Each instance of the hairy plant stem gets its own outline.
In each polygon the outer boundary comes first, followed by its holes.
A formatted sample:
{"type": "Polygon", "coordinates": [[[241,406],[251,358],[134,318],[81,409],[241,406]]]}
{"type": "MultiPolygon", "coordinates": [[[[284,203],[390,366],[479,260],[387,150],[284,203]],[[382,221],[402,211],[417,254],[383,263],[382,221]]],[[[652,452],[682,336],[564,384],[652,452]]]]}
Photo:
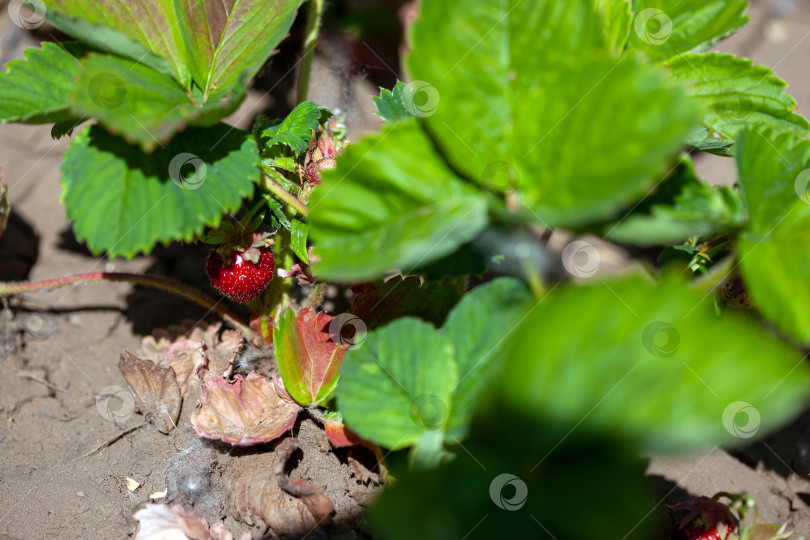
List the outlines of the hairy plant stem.
{"type": "Polygon", "coordinates": [[[314,53],[319,31],[324,4],[324,0],[309,0],[309,5],[306,22],[306,31],[297,89],[297,102],[301,103],[307,100],[314,53]]]}
{"type": "Polygon", "coordinates": [[[195,288],[178,281],[160,276],[125,273],[92,272],[67,276],[44,281],[28,282],[0,283],[0,296],[50,289],[84,282],[99,281],[125,282],[152,287],[174,293],[190,300],[221,316],[225,321],[241,331],[248,339],[253,335],[253,331],[234,313],[226,306],[195,288]]]}
{"type": "Polygon", "coordinates": [[[263,187],[282,201],[291,207],[298,213],[304,216],[308,214],[308,208],[306,204],[285,189],[271,178],[265,174],[263,177],[263,187]]]}

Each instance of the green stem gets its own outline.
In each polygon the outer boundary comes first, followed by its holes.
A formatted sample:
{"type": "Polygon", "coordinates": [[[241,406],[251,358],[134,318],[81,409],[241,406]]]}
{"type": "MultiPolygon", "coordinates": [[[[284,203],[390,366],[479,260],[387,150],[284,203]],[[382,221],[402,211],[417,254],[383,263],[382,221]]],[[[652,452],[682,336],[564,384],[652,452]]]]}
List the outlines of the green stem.
{"type": "Polygon", "coordinates": [[[22,282],[6,283],[0,282],[0,296],[2,296],[55,288],[82,282],[101,281],[124,282],[147,286],[171,292],[188,299],[219,315],[227,322],[244,333],[246,337],[253,336],[253,331],[241,321],[240,317],[223,305],[206,294],[184,283],[160,276],[125,273],[91,272],[93,273],[77,274],[53,279],[35,282],[22,282]]]}
{"type": "Polygon", "coordinates": [[[545,294],[545,287],[543,283],[542,277],[539,271],[531,262],[528,258],[523,258],[522,263],[526,276],[526,280],[530,290],[536,299],[542,299],[545,294]]]}
{"type": "Polygon", "coordinates": [[[267,201],[265,197],[262,197],[262,199],[244,215],[240,221],[241,226],[242,225],[243,229],[249,227],[256,213],[267,206],[267,201]]]}
{"type": "Polygon", "coordinates": [[[283,188],[282,186],[265,174],[263,177],[263,187],[271,193],[294,209],[298,213],[302,215],[308,215],[308,208],[306,204],[283,188]]]}
{"type": "Polygon", "coordinates": [[[309,0],[309,7],[306,22],[306,34],[303,49],[303,55],[299,74],[297,94],[297,102],[301,103],[307,100],[315,47],[317,41],[322,13],[323,12],[324,0],[309,0]]]}
{"type": "MultiPolygon", "coordinates": [[[[294,263],[294,259],[291,247],[291,232],[283,228],[280,232],[281,239],[280,244],[281,252],[279,257],[282,262],[282,266],[285,270],[289,271],[292,267],[294,263]]],[[[290,301],[292,289],[292,279],[284,279],[280,285],[280,294],[278,307],[284,309],[276,309],[274,319],[277,323],[290,301]]]]}

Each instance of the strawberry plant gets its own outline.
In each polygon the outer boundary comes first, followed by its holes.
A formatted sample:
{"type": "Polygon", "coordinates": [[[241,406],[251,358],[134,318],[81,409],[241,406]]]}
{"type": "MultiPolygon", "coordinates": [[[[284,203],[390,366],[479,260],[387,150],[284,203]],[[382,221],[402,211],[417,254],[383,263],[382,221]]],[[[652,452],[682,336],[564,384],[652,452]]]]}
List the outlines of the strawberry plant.
{"type": "MultiPolygon", "coordinates": [[[[183,400],[199,392],[190,421],[199,437],[239,446],[262,445],[286,438],[298,419],[307,414],[319,422],[334,449],[362,445],[374,454],[387,486],[368,512],[373,532],[383,538],[519,537],[580,538],[646,538],[653,510],[642,481],[647,455],[737,444],[791,420],[810,398],[810,370],[802,356],[810,341],[808,258],[810,126],[771,69],[709,48],[747,23],[745,0],[683,0],[675,5],[654,0],[548,0],[542,1],[424,0],[408,33],[403,80],[373,98],[383,123],[379,131],[350,144],[338,114],[307,100],[312,57],[324,6],[322,0],[308,1],[296,104],[283,119],[257,118],[250,133],[223,122],[245,98],[249,82],[287,33],[302,0],[228,2],[152,0],[127,10],[118,2],[41,1],[44,17],[76,42],[42,44],[0,74],[0,121],[53,124],[53,137],[72,137],[62,165],[62,199],[76,236],[98,255],[132,257],[174,240],[212,245],[203,272],[224,298],[216,299],[164,276],[98,273],[0,286],[4,295],[102,278],[154,286],[198,301],[239,331],[184,329],[160,347],[151,342],[139,356],[125,353],[119,366],[141,411],[164,433],[176,428],[183,400]],[[701,152],[735,160],[740,183],[718,188],[699,178],[691,158],[701,152]],[[599,270],[609,242],[639,255],[631,270],[606,278],[599,270]],[[351,307],[334,314],[323,306],[328,284],[352,289],[351,307]],[[245,342],[262,348],[272,368],[241,365],[245,342]],[[577,237],[561,246],[553,240],[562,230],[577,237]],[[232,302],[246,306],[252,318],[245,322],[232,302]]],[[[313,486],[291,487],[282,462],[276,475],[281,488],[304,501],[308,529],[324,522],[334,509],[313,486]]],[[[175,521],[189,518],[177,507],[156,513],[175,521]]],[[[740,523],[724,506],[724,533],[740,523]]],[[[693,506],[681,529],[697,530],[693,506]]]]}

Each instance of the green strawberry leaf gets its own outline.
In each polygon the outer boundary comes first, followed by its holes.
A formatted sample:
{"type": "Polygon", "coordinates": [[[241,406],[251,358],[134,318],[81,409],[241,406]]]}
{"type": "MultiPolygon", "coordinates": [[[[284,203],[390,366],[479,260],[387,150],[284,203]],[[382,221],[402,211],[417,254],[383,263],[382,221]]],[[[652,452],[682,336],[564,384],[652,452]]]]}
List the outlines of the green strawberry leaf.
{"type": "Polygon", "coordinates": [[[321,260],[315,267],[318,274],[326,279],[360,281],[382,275],[390,270],[399,269],[406,273],[417,266],[442,257],[473,238],[487,224],[487,205],[484,198],[453,175],[433,150],[432,144],[415,120],[388,125],[381,134],[367,138],[347,148],[339,158],[337,170],[324,171],[322,185],[314,191],[310,204],[310,232],[321,260]]]}
{"type": "Polygon", "coordinates": [[[80,69],[80,65],[76,58],[58,44],[44,42],[41,49],[32,48],[24,51],[24,59],[14,60],[8,63],[6,72],[0,73],[0,93],[4,97],[0,102],[0,121],[5,122],[46,123],[68,121],[72,118],[70,111],[70,96],[75,85],[74,80],[80,69]]]}
{"type": "Polygon", "coordinates": [[[460,440],[466,437],[469,424],[481,392],[502,367],[503,355],[497,354],[531,306],[531,295],[523,283],[513,278],[501,278],[476,288],[465,296],[451,311],[441,331],[454,345],[455,355],[459,370],[459,382],[454,391],[447,431],[449,440],[460,440]]]}
{"type": "Polygon", "coordinates": [[[322,313],[317,313],[311,308],[307,307],[296,313],[289,309],[284,314],[273,331],[273,340],[281,377],[285,387],[295,401],[303,406],[320,405],[329,400],[337,387],[339,372],[348,348],[342,342],[343,335],[338,335],[345,325],[340,316],[336,317],[322,313]]]}
{"type": "Polygon", "coordinates": [[[217,121],[231,112],[244,96],[227,96],[221,100],[211,100],[202,107],[195,105],[188,94],[177,83],[143,64],[107,55],[91,54],[83,60],[84,68],[79,73],[72,99],[75,113],[98,118],[111,132],[121,134],[128,142],[140,144],[146,151],[150,151],[157,145],[166,144],[176,132],[190,125],[212,123],[210,113],[216,108],[216,114],[213,119],[217,121]]]}
{"type": "Polygon", "coordinates": [[[299,217],[297,217],[291,220],[291,225],[290,229],[291,233],[291,245],[295,254],[305,263],[309,265],[309,257],[307,249],[308,224],[299,217]]]}
{"type": "Polygon", "coordinates": [[[304,102],[296,106],[290,114],[281,122],[270,122],[263,118],[257,119],[257,123],[254,129],[256,136],[263,148],[270,148],[278,144],[288,145],[297,155],[306,150],[311,140],[313,132],[317,130],[323,110],[312,102],[304,102]]]}
{"type": "Polygon", "coordinates": [[[510,411],[509,415],[491,418],[492,430],[479,429],[454,458],[430,470],[410,471],[384,490],[369,511],[369,520],[379,537],[391,540],[424,540],[513,538],[599,540],[611,539],[648,540],[656,536],[649,530],[653,503],[643,476],[648,463],[635,452],[626,450],[612,441],[586,441],[575,431],[571,436],[526,422],[524,416],[510,411]],[[582,504],[583,486],[587,486],[587,504],[582,504]]]}
{"type": "Polygon", "coordinates": [[[738,142],[737,161],[740,188],[748,210],[749,227],[754,233],[767,234],[782,221],[798,199],[807,200],[807,185],[810,174],[805,172],[810,166],[810,143],[789,132],[780,133],[768,128],[750,130],[743,132],[738,142]]]}
{"type": "Polygon", "coordinates": [[[140,252],[149,252],[157,242],[166,243],[175,240],[188,241],[201,234],[206,226],[216,227],[225,212],[235,212],[241,205],[242,199],[252,193],[254,181],[259,180],[258,155],[255,142],[249,134],[222,124],[208,128],[190,128],[177,136],[165,147],[147,154],[96,125],[83,129],[71,143],[65,154],[62,169],[63,202],[78,239],[86,241],[91,251],[108,255],[131,257],[140,252]]]}
{"type": "Polygon", "coordinates": [[[442,430],[447,420],[453,390],[457,382],[458,372],[451,343],[437,332],[432,325],[417,319],[406,317],[368,334],[360,346],[349,351],[342,367],[342,379],[337,391],[337,403],[346,425],[360,436],[393,450],[405,448],[415,444],[428,434],[442,430]]]}
{"type": "Polygon", "coordinates": [[[71,136],[73,132],[79,125],[88,120],[88,118],[83,117],[81,118],[72,118],[61,122],[57,122],[52,126],[51,133],[52,138],[57,140],[67,136],[71,136]]]}
{"type": "Polygon", "coordinates": [[[810,183],[810,141],[800,139],[794,134],[765,128],[749,130],[743,133],[738,144],[737,159],[740,187],[748,208],[749,228],[739,242],[740,262],[744,283],[754,305],[766,318],[775,322],[779,328],[803,343],[810,343],[810,314],[807,309],[810,298],[810,268],[807,263],[810,253],[810,196],[807,188],[810,183]]]}
{"type": "Polygon", "coordinates": [[[692,126],[692,105],[678,92],[667,89],[665,79],[654,70],[638,65],[632,56],[614,57],[614,47],[604,39],[601,17],[590,0],[554,0],[546,2],[507,2],[495,3],[451,0],[422,4],[420,17],[411,29],[412,50],[405,63],[413,79],[414,99],[411,105],[453,167],[488,190],[499,192],[517,190],[517,199],[534,211],[536,218],[549,225],[572,226],[607,217],[647,191],[664,163],[692,126]],[[501,164],[514,168],[513,186],[497,186],[495,174],[501,164]],[[621,139],[621,146],[607,143],[621,139]],[[451,99],[460,95],[469,96],[465,99],[451,99]],[[445,21],[454,20],[452,28],[445,21]]]}
{"type": "Polygon", "coordinates": [[[406,105],[412,103],[413,98],[412,93],[412,89],[398,80],[393,90],[381,89],[380,96],[375,96],[373,99],[377,109],[377,115],[387,122],[396,122],[415,117],[414,112],[409,111],[406,105]]]}
{"type": "Polygon", "coordinates": [[[800,135],[806,135],[810,130],[810,122],[794,112],[797,107],[795,99],[784,92],[787,86],[785,82],[774,75],[770,69],[764,66],[755,66],[752,60],[714,52],[705,54],[683,54],[667,61],[663,65],[670,70],[670,82],[675,86],[683,88],[702,108],[701,123],[711,131],[719,134],[725,139],[736,140],[742,130],[751,125],[761,124],[784,130],[793,130],[800,135]]]}
{"type": "Polygon", "coordinates": [[[810,371],[796,351],[762,329],[729,311],[718,319],[711,299],[700,292],[686,289],[680,280],[666,280],[656,285],[638,276],[603,284],[557,288],[525,318],[502,353],[509,360],[500,380],[490,388],[494,407],[527,413],[540,421],[632,440],[644,451],[684,451],[747,438],[777,427],[803,408],[810,393],[810,371]],[[570,328],[588,328],[586,337],[571,339],[570,328]]]}
{"type": "Polygon", "coordinates": [[[807,308],[810,298],[810,216],[810,204],[809,199],[796,201],[787,211],[783,219],[771,230],[765,233],[750,231],[743,234],[739,242],[740,263],[744,284],[753,304],[764,317],[774,322],[779,328],[803,344],[810,344],[810,313],[807,308]]]}
{"type": "Polygon", "coordinates": [[[632,14],[630,0],[596,0],[596,7],[603,21],[602,28],[607,43],[611,46],[614,53],[619,53],[624,50],[631,30],[632,14]]]}
{"type": "Polygon", "coordinates": [[[676,2],[664,0],[633,0],[633,26],[628,45],[629,49],[642,52],[654,61],[662,61],[686,52],[702,52],[745,25],[750,18],[745,14],[749,3],[744,0],[683,0],[676,2]]]}

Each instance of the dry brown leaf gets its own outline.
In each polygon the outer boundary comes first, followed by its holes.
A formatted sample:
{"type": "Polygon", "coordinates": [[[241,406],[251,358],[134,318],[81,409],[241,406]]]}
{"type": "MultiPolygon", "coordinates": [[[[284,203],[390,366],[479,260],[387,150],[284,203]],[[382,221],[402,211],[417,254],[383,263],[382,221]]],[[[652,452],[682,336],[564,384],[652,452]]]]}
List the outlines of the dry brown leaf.
{"type": "MultiPolygon", "coordinates": [[[[233,536],[225,527],[223,523],[216,523],[210,527],[209,532],[211,540],[234,540],[233,536]]],[[[252,536],[249,532],[245,532],[240,538],[240,540],[253,540],[252,536]]]]}
{"type": "Polygon", "coordinates": [[[380,484],[381,479],[379,474],[367,468],[365,464],[353,455],[352,451],[350,451],[348,457],[349,469],[352,477],[353,477],[365,484],[371,483],[374,484],[380,484]]]}
{"type": "Polygon", "coordinates": [[[202,391],[197,410],[191,416],[191,421],[198,436],[219,440],[236,445],[244,446],[262,443],[276,439],[293,426],[300,408],[288,395],[280,381],[269,381],[263,377],[251,372],[245,379],[239,374],[232,382],[220,377],[211,377],[202,387],[202,391]]]}
{"type": "Polygon", "coordinates": [[[226,478],[232,516],[251,525],[262,521],[278,535],[299,535],[307,533],[316,527],[328,523],[335,507],[320,487],[312,485],[301,479],[290,480],[283,472],[287,459],[298,446],[297,439],[289,438],[281,442],[273,453],[264,453],[241,456],[230,465],[226,478]]]}
{"type": "Polygon", "coordinates": [[[158,364],[162,367],[170,367],[174,370],[183,398],[187,396],[192,380],[197,380],[191,377],[192,373],[199,373],[205,366],[207,362],[207,358],[203,348],[203,342],[189,339],[182,339],[172,343],[158,364]]]}
{"type": "Polygon", "coordinates": [[[238,354],[242,350],[243,344],[241,334],[234,330],[225,330],[211,348],[209,346],[206,351],[209,363],[209,372],[214,375],[221,375],[226,372],[235,360],[238,354]]]}
{"type": "Polygon", "coordinates": [[[134,514],[135,519],[139,521],[133,540],[152,540],[156,539],[173,540],[210,540],[208,525],[204,517],[196,512],[184,510],[181,506],[177,505],[170,508],[164,504],[149,503],[134,514]]]}
{"type": "Polygon", "coordinates": [[[176,422],[179,416],[182,398],[180,389],[175,373],[171,368],[158,366],[151,361],[141,359],[124,351],[119,362],[119,368],[135,400],[135,404],[148,421],[154,424],[162,433],[167,433],[176,426],[176,422]]]}
{"type": "Polygon", "coordinates": [[[226,330],[220,334],[221,323],[210,324],[204,323],[196,324],[190,321],[185,321],[180,325],[175,325],[168,328],[155,330],[152,335],[144,337],[137,355],[141,358],[148,359],[162,366],[170,365],[174,368],[184,396],[188,394],[190,370],[194,371],[199,375],[207,368],[207,375],[223,375],[230,372],[237,356],[244,346],[240,332],[233,330],[226,330]],[[202,358],[195,352],[199,347],[202,358]],[[191,359],[185,356],[191,354],[191,359]],[[195,348],[194,343],[199,344],[195,348]]]}
{"type": "Polygon", "coordinates": [[[151,360],[156,363],[161,361],[171,346],[172,340],[165,336],[161,335],[152,335],[142,338],[141,346],[137,353],[138,357],[151,360]]]}

